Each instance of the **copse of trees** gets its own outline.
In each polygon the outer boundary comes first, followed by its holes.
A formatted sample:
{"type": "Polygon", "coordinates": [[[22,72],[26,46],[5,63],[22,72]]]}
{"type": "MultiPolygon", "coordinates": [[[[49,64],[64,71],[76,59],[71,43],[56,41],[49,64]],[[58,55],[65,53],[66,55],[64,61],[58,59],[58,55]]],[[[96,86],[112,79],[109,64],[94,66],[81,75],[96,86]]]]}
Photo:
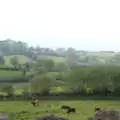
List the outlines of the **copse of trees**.
{"type": "MultiPolygon", "coordinates": [[[[60,72],[57,74],[50,74],[52,73],[48,71],[51,69],[44,70],[39,72],[39,69],[35,69],[37,70],[35,71],[29,72],[29,77],[30,78],[26,77],[26,80],[29,79],[29,82],[27,90],[20,94],[22,95],[19,96],[29,96],[29,94],[40,96],[45,96],[58,95],[68,95],[77,96],[75,95],[84,96],[102,96],[100,97],[107,96],[120,96],[120,67],[118,66],[94,66],[92,67],[85,67],[75,68],[70,70],[66,72],[60,72]],[[53,89],[63,89],[62,92],[52,92],[53,89]],[[28,89],[29,87],[29,91],[28,89]]],[[[45,63],[42,61],[37,63],[36,62],[38,68],[42,65],[43,69],[45,67],[43,63],[45,63]]],[[[10,89],[14,91],[15,90],[7,86],[6,87],[4,86],[4,91],[9,91],[5,89],[10,89]]],[[[13,95],[10,96],[16,98],[14,92],[8,93],[13,95]]],[[[23,82],[25,81],[20,81],[24,78],[19,78],[19,80],[15,82],[23,82]]],[[[23,100],[24,98],[25,97],[21,97],[23,100]]],[[[27,99],[26,97],[25,98],[25,99],[27,99]]]]}
{"type": "MultiPolygon", "coordinates": [[[[49,80],[50,79],[47,79],[49,82],[46,82],[45,78],[44,81],[43,79],[44,78],[47,76],[44,76],[46,72],[47,71],[43,71],[38,74],[34,75],[32,80],[34,81],[30,84],[34,84],[32,87],[36,85],[37,87],[38,85],[38,89],[35,87],[37,90],[40,88],[46,87],[50,89],[46,89],[47,93],[49,93],[49,95],[52,88],[53,87],[55,87],[55,85],[57,82],[57,80],[58,80],[60,84],[57,84],[57,88],[58,87],[61,87],[62,89],[62,82],[66,83],[63,86],[70,90],[68,94],[74,94],[83,96],[85,95],[89,95],[94,96],[92,95],[111,96],[115,96],[115,95],[119,96],[120,94],[120,67],[118,66],[109,66],[105,65],[107,66],[101,66],[83,67],[75,68],[68,71],[63,74],[59,74],[53,77],[54,76],[51,76],[52,82],[51,84],[54,85],[49,87],[48,87],[48,83],[50,86],[49,80]],[[41,79],[42,79],[44,82],[41,81],[41,79]]],[[[65,91],[63,92],[67,94],[68,91],[65,91]]],[[[38,69],[36,70],[40,71],[38,69]]],[[[37,66],[38,67],[38,63],[37,66]]],[[[35,91],[34,92],[35,94],[35,91]]]]}
{"type": "Polygon", "coordinates": [[[0,54],[0,64],[4,64],[5,60],[4,61],[4,56],[1,56],[0,54]]]}
{"type": "Polygon", "coordinates": [[[73,91],[71,92],[75,92],[79,94],[83,92],[84,91],[86,95],[90,93],[87,93],[87,90],[88,88],[91,89],[91,93],[89,94],[97,95],[101,95],[99,94],[106,95],[112,95],[119,94],[120,96],[120,67],[118,66],[93,66],[95,67],[91,67],[81,68],[73,69],[67,74],[65,79],[69,87],[72,88],[73,91]]]}

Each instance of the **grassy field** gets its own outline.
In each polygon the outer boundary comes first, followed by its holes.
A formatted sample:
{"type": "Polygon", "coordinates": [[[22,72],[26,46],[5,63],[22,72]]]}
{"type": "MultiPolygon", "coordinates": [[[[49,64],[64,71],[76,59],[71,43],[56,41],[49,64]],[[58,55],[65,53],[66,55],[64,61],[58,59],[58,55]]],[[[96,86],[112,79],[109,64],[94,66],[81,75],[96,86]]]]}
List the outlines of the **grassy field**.
{"type": "MultiPolygon", "coordinates": [[[[23,64],[30,61],[32,60],[27,57],[23,55],[16,55],[18,59],[18,62],[21,64],[23,64]]],[[[15,56],[14,55],[12,56],[7,56],[3,57],[5,58],[5,64],[7,65],[11,65],[10,61],[11,57],[15,56]]]]}
{"type": "Polygon", "coordinates": [[[10,71],[0,70],[0,77],[9,77],[13,76],[11,77],[17,76],[21,76],[21,72],[17,71],[10,71]]]}
{"type": "MultiPolygon", "coordinates": [[[[105,59],[110,59],[116,54],[114,53],[109,53],[105,52],[107,53],[99,52],[87,52],[86,55],[90,56],[94,56],[99,57],[97,58],[104,62],[105,59]]],[[[66,58],[64,57],[60,57],[50,56],[46,56],[46,58],[51,59],[56,63],[62,62],[66,62],[66,58]]],[[[16,55],[18,58],[18,62],[21,64],[23,64],[27,62],[31,61],[31,59],[23,55],[16,55]]],[[[5,64],[7,65],[11,65],[10,62],[11,57],[15,56],[14,55],[12,56],[7,56],[3,57],[5,58],[5,64]]],[[[78,56],[80,54],[81,57],[81,54],[82,53],[78,53],[78,56]]]]}
{"type": "Polygon", "coordinates": [[[103,58],[106,57],[111,57],[115,55],[115,53],[109,53],[105,52],[107,53],[101,52],[89,52],[86,54],[94,56],[103,57],[103,58]]]}
{"type": "Polygon", "coordinates": [[[56,63],[62,62],[66,62],[66,58],[64,57],[57,57],[53,56],[49,56],[46,58],[51,59],[56,63]]]}
{"type": "MultiPolygon", "coordinates": [[[[41,100],[40,105],[39,107],[33,107],[28,101],[16,102],[15,101],[9,102],[0,102],[0,111],[2,112],[6,112],[10,114],[12,112],[19,112],[23,110],[30,112],[28,113],[20,115],[19,118],[26,118],[30,120],[36,118],[38,116],[53,114],[66,117],[67,118],[70,120],[88,120],[86,119],[94,114],[94,107],[96,106],[100,106],[105,108],[109,108],[120,109],[120,101],[116,101],[104,100],[105,101],[99,100],[95,100],[97,101],[91,100],[83,100],[85,101],[79,100],[64,101],[54,100],[41,100]],[[60,110],[60,106],[65,104],[66,105],[70,105],[71,107],[75,107],[77,112],[75,113],[69,114],[69,115],[65,113],[66,112],[60,110]]],[[[17,119],[15,115],[14,118],[15,119],[17,119]]]]}

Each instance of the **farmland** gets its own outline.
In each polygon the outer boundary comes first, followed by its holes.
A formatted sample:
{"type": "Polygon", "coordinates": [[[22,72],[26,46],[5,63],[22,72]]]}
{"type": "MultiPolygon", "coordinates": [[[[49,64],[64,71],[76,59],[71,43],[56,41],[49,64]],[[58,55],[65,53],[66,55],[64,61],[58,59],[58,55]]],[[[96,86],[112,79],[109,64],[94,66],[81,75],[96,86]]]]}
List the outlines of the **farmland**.
{"type": "Polygon", "coordinates": [[[11,114],[9,113],[13,113],[23,111],[27,111],[30,113],[23,114],[17,118],[16,117],[18,116],[12,116],[13,118],[11,119],[21,119],[19,118],[30,119],[28,120],[36,118],[37,116],[41,116],[45,115],[52,114],[60,116],[64,116],[65,117],[70,119],[68,120],[87,120],[88,117],[93,116],[94,112],[94,107],[96,106],[100,106],[104,108],[107,108],[120,109],[120,102],[115,100],[83,100],[85,101],[79,100],[41,100],[40,102],[40,106],[38,107],[34,107],[28,102],[30,101],[18,101],[0,102],[0,111],[3,112],[7,112],[10,116],[11,114]],[[68,114],[67,114],[63,111],[60,108],[61,105],[64,105],[62,104],[66,105],[70,105],[71,107],[75,107],[77,111],[76,113],[68,114]]]}

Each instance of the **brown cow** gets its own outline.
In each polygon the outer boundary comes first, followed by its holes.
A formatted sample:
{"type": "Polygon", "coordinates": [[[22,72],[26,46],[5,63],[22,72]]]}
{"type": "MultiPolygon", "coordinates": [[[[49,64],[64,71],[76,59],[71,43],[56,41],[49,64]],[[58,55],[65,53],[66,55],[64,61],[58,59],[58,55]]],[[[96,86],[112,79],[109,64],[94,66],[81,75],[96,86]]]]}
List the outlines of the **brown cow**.
{"type": "Polygon", "coordinates": [[[31,100],[31,104],[34,106],[39,106],[39,100],[37,99],[33,100],[31,100]]]}

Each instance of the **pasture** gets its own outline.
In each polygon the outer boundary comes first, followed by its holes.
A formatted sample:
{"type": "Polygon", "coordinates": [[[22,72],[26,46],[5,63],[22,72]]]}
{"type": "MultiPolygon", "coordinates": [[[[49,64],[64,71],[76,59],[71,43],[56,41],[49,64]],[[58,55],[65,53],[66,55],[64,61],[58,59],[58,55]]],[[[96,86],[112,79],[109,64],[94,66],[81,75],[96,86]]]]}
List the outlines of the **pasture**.
{"type": "Polygon", "coordinates": [[[19,71],[12,71],[0,70],[0,77],[8,77],[21,76],[21,72],[19,71]]]}
{"type": "Polygon", "coordinates": [[[14,55],[10,56],[4,56],[5,61],[5,65],[9,65],[10,66],[11,65],[10,60],[12,57],[17,56],[18,60],[19,65],[20,64],[23,64],[27,62],[32,61],[31,59],[23,55],[14,55]]]}
{"type": "Polygon", "coordinates": [[[33,107],[30,103],[29,101],[9,101],[0,102],[0,112],[7,112],[10,116],[11,114],[9,113],[13,113],[23,111],[28,111],[29,113],[22,114],[19,116],[11,116],[12,120],[13,118],[14,120],[23,118],[24,120],[26,119],[31,120],[37,117],[37,116],[41,116],[46,115],[53,114],[65,117],[69,119],[70,120],[87,120],[88,117],[93,116],[94,112],[94,107],[96,106],[100,106],[104,108],[109,108],[120,109],[120,101],[114,100],[41,100],[40,102],[40,106],[36,107],[33,107]],[[72,107],[75,107],[77,112],[75,113],[67,114],[59,108],[63,105],[68,105],[72,107]]]}
{"type": "Polygon", "coordinates": [[[45,57],[52,60],[56,63],[59,63],[64,62],[62,63],[66,62],[66,58],[64,57],[62,57],[50,56],[45,57]]]}

